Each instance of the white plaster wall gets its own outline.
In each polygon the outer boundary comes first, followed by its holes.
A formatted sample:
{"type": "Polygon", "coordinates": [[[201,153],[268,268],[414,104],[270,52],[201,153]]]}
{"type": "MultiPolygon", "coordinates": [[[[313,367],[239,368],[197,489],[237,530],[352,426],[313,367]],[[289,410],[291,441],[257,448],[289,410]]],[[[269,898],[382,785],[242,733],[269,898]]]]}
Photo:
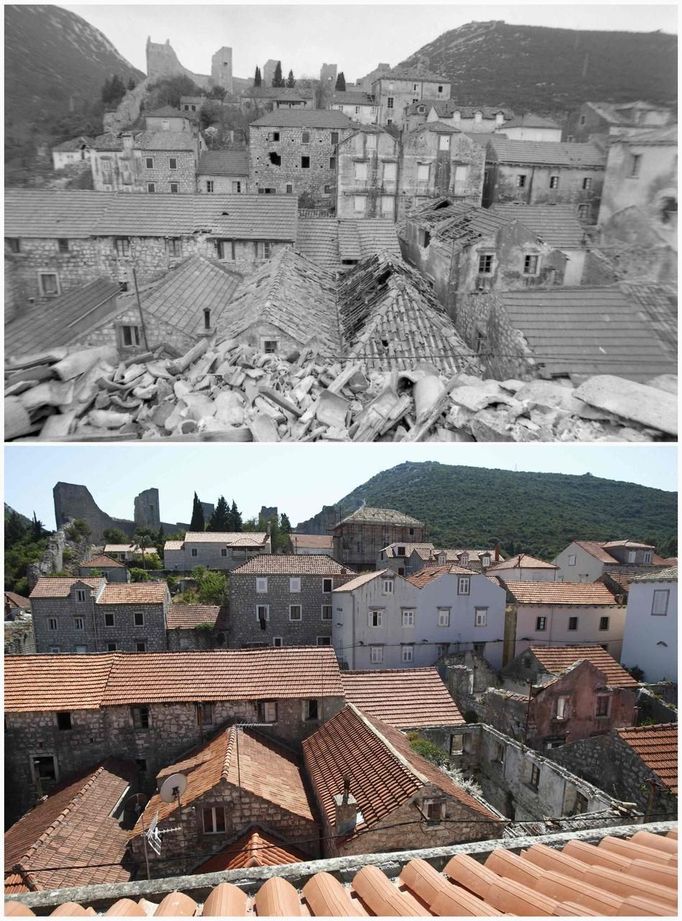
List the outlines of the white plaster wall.
{"type": "Polygon", "coordinates": [[[627,614],[622,650],[622,664],[627,667],[637,665],[645,672],[645,681],[677,680],[677,582],[632,582],[628,595],[627,614]],[[667,615],[652,615],[652,608],[655,590],[669,591],[667,615]]]}

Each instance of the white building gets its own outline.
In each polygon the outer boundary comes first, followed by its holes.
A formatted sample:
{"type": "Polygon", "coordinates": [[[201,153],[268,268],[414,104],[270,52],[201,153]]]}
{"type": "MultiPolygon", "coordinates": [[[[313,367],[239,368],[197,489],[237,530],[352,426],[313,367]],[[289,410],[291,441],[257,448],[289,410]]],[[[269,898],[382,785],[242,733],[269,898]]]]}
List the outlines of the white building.
{"type": "Polygon", "coordinates": [[[52,148],[52,153],[53,167],[55,171],[77,164],[90,162],[91,148],[94,143],[92,138],[85,136],[79,136],[79,137],[66,141],[52,148]]]}
{"type": "Polygon", "coordinates": [[[626,607],[618,605],[613,595],[602,582],[582,583],[556,582],[511,581],[506,583],[508,598],[504,637],[504,665],[531,646],[600,645],[620,662],[626,615],[626,607]]]}
{"type": "Polygon", "coordinates": [[[357,123],[371,125],[377,122],[377,107],[373,96],[358,90],[347,90],[345,91],[336,91],[330,99],[328,108],[340,111],[357,123]]]}
{"type": "Polygon", "coordinates": [[[269,534],[262,532],[186,532],[184,540],[168,540],[164,545],[164,568],[168,570],[189,572],[195,567],[200,565],[210,569],[229,571],[243,564],[255,555],[271,552],[271,542],[269,534]]]}
{"type": "Polygon", "coordinates": [[[574,541],[554,558],[553,562],[558,565],[557,580],[568,582],[593,582],[606,572],[612,571],[636,573],[644,568],[653,567],[666,568],[671,564],[657,555],[653,546],[629,540],[616,540],[607,542],[589,541],[574,541]]]}
{"type": "Polygon", "coordinates": [[[559,568],[556,564],[544,561],[526,554],[519,554],[505,561],[490,566],[486,573],[492,576],[497,576],[505,582],[512,581],[556,581],[556,574],[559,568]]]}
{"type": "Polygon", "coordinates": [[[495,130],[505,134],[509,139],[516,140],[542,142],[562,142],[562,127],[553,120],[530,113],[526,113],[522,116],[517,116],[506,122],[495,130]]]}
{"type": "Polygon", "coordinates": [[[494,667],[501,666],[505,611],[505,592],[495,580],[457,566],[433,566],[405,579],[388,568],[359,576],[334,591],[332,639],[338,658],[352,670],[420,667],[433,664],[450,650],[474,649],[494,667]]]}
{"type": "Polygon", "coordinates": [[[651,682],[667,680],[677,681],[677,566],[659,571],[637,576],[631,582],[628,596],[627,613],[621,660],[622,664],[627,667],[637,666],[644,671],[644,681],[651,682]]]}

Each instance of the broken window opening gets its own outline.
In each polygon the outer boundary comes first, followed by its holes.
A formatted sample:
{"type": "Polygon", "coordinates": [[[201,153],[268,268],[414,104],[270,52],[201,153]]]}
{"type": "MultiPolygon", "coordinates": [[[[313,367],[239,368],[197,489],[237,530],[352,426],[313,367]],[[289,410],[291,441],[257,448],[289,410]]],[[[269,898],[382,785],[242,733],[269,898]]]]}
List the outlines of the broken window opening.
{"type": "Polygon", "coordinates": [[[268,155],[269,160],[272,165],[279,166],[281,165],[281,156],[274,152],[270,152],[268,155]]]}

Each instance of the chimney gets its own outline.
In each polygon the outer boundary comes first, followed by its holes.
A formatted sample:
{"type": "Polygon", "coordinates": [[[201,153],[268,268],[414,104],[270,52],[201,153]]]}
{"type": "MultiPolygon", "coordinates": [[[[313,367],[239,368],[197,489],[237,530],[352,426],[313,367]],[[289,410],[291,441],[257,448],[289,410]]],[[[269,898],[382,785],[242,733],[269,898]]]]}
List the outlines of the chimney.
{"type": "Polygon", "coordinates": [[[495,562],[499,562],[500,558],[500,544],[498,540],[495,545],[495,557],[494,555],[495,562]]]}
{"type": "Polygon", "coordinates": [[[134,141],[134,135],[130,132],[125,132],[121,134],[121,138],[124,150],[128,151],[132,150],[134,141]]]}
{"type": "Polygon", "coordinates": [[[344,776],[343,785],[343,793],[334,795],[335,813],[335,833],[344,835],[351,832],[355,827],[358,821],[358,810],[356,798],[350,792],[350,778],[344,776]]]}

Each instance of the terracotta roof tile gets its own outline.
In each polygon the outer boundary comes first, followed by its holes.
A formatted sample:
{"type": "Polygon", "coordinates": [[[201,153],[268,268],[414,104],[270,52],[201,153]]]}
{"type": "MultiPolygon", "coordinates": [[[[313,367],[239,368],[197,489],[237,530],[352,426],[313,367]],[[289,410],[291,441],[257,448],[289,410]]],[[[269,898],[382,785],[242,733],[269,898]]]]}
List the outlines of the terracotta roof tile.
{"type": "Polygon", "coordinates": [[[604,544],[596,541],[574,541],[575,545],[579,547],[603,563],[618,563],[618,560],[610,554],[604,549],[604,544]]]}
{"type": "Polygon", "coordinates": [[[677,785],[678,769],[677,763],[678,741],[677,724],[659,724],[655,725],[634,727],[616,730],[621,740],[631,747],[641,759],[661,780],[671,791],[677,794],[678,784],[677,785]]]}
{"type": "Polygon", "coordinates": [[[556,582],[524,582],[511,580],[505,583],[507,590],[519,604],[568,605],[616,605],[616,601],[613,595],[602,582],[586,583],[556,582]]]}
{"type": "Polygon", "coordinates": [[[36,584],[30,595],[30,599],[41,598],[64,598],[68,597],[74,585],[84,585],[96,592],[106,581],[102,578],[73,578],[51,577],[41,577],[36,584]]]}
{"type": "Polygon", "coordinates": [[[104,554],[98,554],[81,563],[80,568],[125,568],[124,564],[104,554]]]}
{"type": "Polygon", "coordinates": [[[422,668],[367,671],[345,671],[341,673],[346,699],[368,716],[377,718],[401,730],[427,726],[460,726],[465,722],[436,669],[422,668]]]}
{"type": "Polygon", "coordinates": [[[5,712],[50,712],[62,710],[96,709],[100,707],[115,655],[110,653],[84,656],[76,654],[21,656],[9,656],[5,661],[4,698],[5,712]]]}
{"type": "Polygon", "coordinates": [[[553,675],[560,675],[580,660],[587,660],[597,667],[605,675],[608,685],[614,687],[637,687],[638,683],[609,653],[600,646],[582,646],[544,647],[531,645],[530,650],[546,671],[553,675]]]}
{"type": "Polygon", "coordinates": [[[215,624],[221,608],[216,605],[188,604],[175,603],[170,605],[166,618],[167,629],[193,629],[202,624],[215,624]]]}
{"type": "Polygon", "coordinates": [[[122,866],[129,834],[111,814],[129,787],[136,774],[135,766],[130,762],[108,759],[99,767],[57,789],[10,828],[5,835],[5,870],[17,870],[30,884],[31,889],[38,890],[109,883],[124,882],[130,878],[130,870],[122,866]],[[93,851],[93,838],[97,840],[97,849],[93,851]],[[110,866],[95,866],[106,863],[110,866]]]}
{"type": "Polygon", "coordinates": [[[389,509],[366,506],[363,506],[345,517],[335,528],[335,531],[341,524],[346,524],[351,522],[377,524],[383,524],[403,526],[413,526],[424,527],[424,523],[417,519],[408,515],[393,509],[389,509]]]}
{"type": "Polygon", "coordinates": [[[14,592],[8,591],[4,591],[5,600],[10,602],[13,605],[24,610],[30,610],[31,606],[30,600],[14,592]]]}
{"type": "Polygon", "coordinates": [[[510,219],[516,219],[552,247],[568,249],[582,249],[585,244],[585,231],[577,217],[575,204],[531,205],[512,203],[495,203],[492,207],[493,211],[510,219]]]}
{"type": "Polygon", "coordinates": [[[195,874],[209,873],[258,866],[277,866],[300,862],[309,859],[275,835],[255,825],[253,828],[193,870],[195,874]]]}
{"type": "Polygon", "coordinates": [[[155,547],[151,547],[141,548],[134,544],[106,544],[104,548],[105,554],[114,552],[121,553],[134,553],[140,555],[158,555],[155,547]]]}
{"type": "Polygon", "coordinates": [[[200,157],[197,171],[197,175],[226,176],[241,176],[248,177],[249,169],[249,157],[247,149],[205,151],[200,157]]]}
{"type": "Polygon", "coordinates": [[[448,564],[441,566],[427,566],[414,575],[407,577],[407,581],[420,589],[430,584],[437,579],[447,575],[463,575],[471,577],[476,574],[472,570],[455,564],[448,564]]]}
{"type": "Polygon", "coordinates": [[[267,127],[276,127],[289,128],[306,127],[326,129],[336,129],[351,128],[354,124],[348,117],[338,110],[312,109],[301,107],[297,109],[276,109],[262,116],[251,123],[250,127],[256,128],[267,127]]]}
{"type": "Polygon", "coordinates": [[[110,605],[121,604],[162,604],[169,596],[167,582],[154,582],[150,581],[135,583],[108,583],[99,598],[97,603],[110,605]]]}
{"type": "Polygon", "coordinates": [[[253,546],[262,546],[266,544],[268,539],[268,534],[264,532],[193,532],[189,531],[185,533],[184,543],[218,543],[222,545],[238,547],[253,546]]]}
{"type": "Polygon", "coordinates": [[[524,553],[512,557],[502,562],[495,563],[489,567],[488,572],[494,575],[497,571],[514,569],[518,568],[523,569],[560,569],[557,565],[540,559],[524,553]]]}
{"type": "Polygon", "coordinates": [[[663,569],[656,572],[649,572],[634,576],[632,581],[641,582],[668,582],[666,581],[677,582],[678,576],[678,570],[677,565],[669,568],[663,569]]]}
{"type": "Polygon", "coordinates": [[[510,140],[493,134],[489,139],[488,146],[493,151],[493,158],[499,162],[526,165],[547,165],[580,168],[605,168],[606,154],[590,143],[565,143],[559,142],[510,140]]]}
{"type": "MultiPolygon", "coordinates": [[[[396,576],[392,570],[385,570],[373,571],[364,573],[354,578],[340,586],[334,589],[334,593],[341,592],[347,592],[352,591],[373,580],[385,575],[396,576]]],[[[395,578],[401,578],[397,576],[395,578]]]]}
{"type": "Polygon", "coordinates": [[[320,575],[355,575],[354,571],[325,554],[317,554],[303,555],[299,554],[283,555],[275,555],[263,554],[255,557],[233,570],[232,577],[254,573],[263,574],[320,575]]]}

